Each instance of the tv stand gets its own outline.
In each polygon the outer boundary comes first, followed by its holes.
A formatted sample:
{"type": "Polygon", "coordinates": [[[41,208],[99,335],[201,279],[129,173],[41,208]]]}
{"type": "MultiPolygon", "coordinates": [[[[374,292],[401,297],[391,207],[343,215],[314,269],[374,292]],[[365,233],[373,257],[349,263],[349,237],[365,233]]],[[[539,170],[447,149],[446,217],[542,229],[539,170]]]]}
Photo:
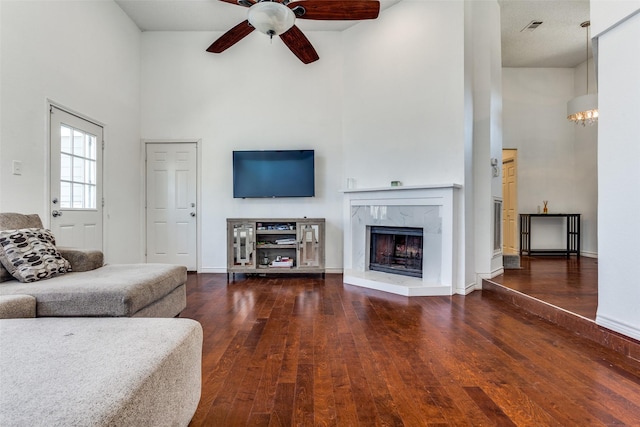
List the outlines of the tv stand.
{"type": "Polygon", "coordinates": [[[325,274],[325,219],[292,218],[270,219],[258,219],[228,218],[227,223],[227,275],[228,281],[232,274],[235,279],[235,273],[254,274],[262,274],[275,273],[279,274],[312,273],[325,274]]]}

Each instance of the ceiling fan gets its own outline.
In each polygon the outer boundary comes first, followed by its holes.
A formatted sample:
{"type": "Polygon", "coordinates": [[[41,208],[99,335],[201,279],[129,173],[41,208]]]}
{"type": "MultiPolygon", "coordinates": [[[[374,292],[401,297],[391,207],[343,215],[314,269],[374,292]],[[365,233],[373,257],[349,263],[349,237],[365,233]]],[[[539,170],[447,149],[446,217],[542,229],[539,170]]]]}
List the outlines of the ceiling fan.
{"type": "Polygon", "coordinates": [[[221,53],[244,38],[256,29],[272,38],[278,35],[289,49],[305,64],[312,63],[320,58],[308,39],[295,24],[295,18],[315,20],[354,20],[377,19],[380,8],[380,2],[376,0],[301,0],[297,1],[285,0],[219,0],[228,3],[235,4],[249,8],[247,19],[229,30],[214,42],[206,51],[214,53],[221,53]]]}

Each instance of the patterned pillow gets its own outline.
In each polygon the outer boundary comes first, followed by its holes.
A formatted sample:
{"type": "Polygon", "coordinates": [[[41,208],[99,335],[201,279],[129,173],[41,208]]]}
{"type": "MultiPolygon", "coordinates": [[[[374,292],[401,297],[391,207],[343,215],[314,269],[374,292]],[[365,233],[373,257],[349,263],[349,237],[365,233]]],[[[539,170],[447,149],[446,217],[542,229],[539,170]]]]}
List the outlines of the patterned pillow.
{"type": "Polygon", "coordinates": [[[0,231],[0,262],[14,277],[22,282],[34,282],[39,280],[53,277],[72,270],[68,261],[61,256],[55,247],[55,239],[50,230],[34,228],[0,231]]]}

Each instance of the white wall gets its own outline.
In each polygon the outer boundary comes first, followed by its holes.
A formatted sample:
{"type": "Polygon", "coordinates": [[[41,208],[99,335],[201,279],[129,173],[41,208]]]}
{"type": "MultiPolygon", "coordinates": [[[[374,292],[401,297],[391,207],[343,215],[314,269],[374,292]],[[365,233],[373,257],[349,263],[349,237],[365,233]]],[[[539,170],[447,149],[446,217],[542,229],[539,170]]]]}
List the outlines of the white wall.
{"type": "Polygon", "coordinates": [[[405,185],[464,183],[464,2],[405,0],[383,12],[377,20],[359,24],[344,33],[344,176],[356,178],[358,187],[364,188],[389,186],[391,180],[399,180],[405,185]]]}
{"type": "MultiPolygon", "coordinates": [[[[596,235],[597,172],[595,151],[597,126],[583,128],[566,120],[566,105],[569,100],[585,91],[583,65],[577,69],[527,68],[503,68],[503,147],[518,149],[518,207],[520,213],[534,213],[543,208],[543,200],[548,200],[549,212],[582,213],[582,250],[584,254],[596,255],[598,251],[596,235]]],[[[564,248],[566,244],[562,226],[562,219],[536,220],[535,229],[532,235],[532,247],[553,249],[564,248]]]]}
{"type": "Polygon", "coordinates": [[[2,161],[3,157],[2,150],[3,152],[2,133],[2,108],[3,104],[1,101],[4,97],[3,90],[3,78],[2,80],[3,71],[2,73],[3,68],[2,64],[3,60],[3,32],[1,31],[2,27],[2,12],[3,8],[2,6],[3,2],[0,1],[0,212],[2,212],[2,203],[3,173],[2,173],[4,162],[2,161]]]}
{"type": "Polygon", "coordinates": [[[592,21],[591,30],[592,28],[591,36],[595,37],[624,21],[632,16],[640,10],[640,0],[618,0],[614,1],[608,0],[590,0],[591,21],[592,21]]]}
{"type": "MultiPolygon", "coordinates": [[[[638,213],[640,209],[640,143],[640,65],[640,2],[635,2],[637,6],[636,13],[628,19],[626,15],[618,15],[619,24],[598,35],[599,131],[598,135],[599,199],[598,209],[599,217],[599,263],[598,292],[599,300],[596,323],[640,340],[640,287],[638,283],[640,275],[640,265],[637,258],[637,243],[640,239],[640,229],[638,225],[638,213]]],[[[610,12],[600,6],[592,8],[592,20],[597,28],[609,27],[610,12]]]]}
{"type": "MultiPolygon", "coordinates": [[[[590,256],[598,256],[598,158],[598,123],[591,126],[573,126],[574,132],[574,138],[575,184],[572,190],[575,211],[582,214],[581,221],[581,245],[583,254],[590,256]]],[[[588,93],[598,93],[595,75],[595,68],[593,58],[577,66],[574,70],[574,96],[579,96],[585,94],[587,65],[588,67],[588,82],[589,86],[588,93]]]]}
{"type": "MultiPolygon", "coordinates": [[[[471,148],[465,148],[465,155],[471,158],[471,170],[465,183],[467,195],[472,187],[472,210],[467,210],[467,214],[473,218],[473,224],[467,225],[467,236],[473,234],[473,253],[476,259],[473,266],[468,273],[472,271],[478,276],[473,279],[476,288],[481,288],[482,278],[490,278],[502,273],[503,263],[501,253],[494,255],[493,244],[493,207],[494,199],[502,197],[501,177],[492,177],[491,158],[501,158],[502,142],[501,120],[502,116],[502,88],[500,10],[497,1],[471,2],[465,2],[469,23],[465,31],[467,38],[465,49],[470,52],[465,62],[467,73],[471,73],[471,80],[465,84],[471,89],[467,96],[471,97],[473,105],[473,116],[467,119],[471,121],[473,139],[471,148]]],[[[469,197],[465,202],[470,202],[469,197]]]]}
{"type": "Polygon", "coordinates": [[[1,107],[0,210],[40,214],[45,224],[49,224],[48,177],[48,121],[47,99],[106,124],[105,174],[106,222],[105,256],[108,262],[124,262],[141,261],[139,193],[137,184],[140,180],[139,161],[139,30],[113,1],[3,1],[0,28],[2,58],[0,84],[2,88],[1,107]],[[19,176],[11,174],[11,160],[23,161],[23,173],[19,176]]]}
{"type": "Polygon", "coordinates": [[[204,51],[221,34],[206,32],[145,32],[142,36],[142,107],[141,126],[143,139],[201,139],[201,199],[202,272],[226,272],[226,217],[326,217],[326,265],[329,270],[342,268],[342,196],[338,189],[343,188],[341,131],[342,127],[342,51],[339,32],[308,32],[308,37],[322,59],[310,65],[303,65],[277,38],[271,43],[266,35],[255,32],[222,54],[211,54],[204,51]],[[315,149],[316,155],[316,197],[297,199],[234,199],[232,195],[232,151],[248,149],[298,149],[315,149]]]}

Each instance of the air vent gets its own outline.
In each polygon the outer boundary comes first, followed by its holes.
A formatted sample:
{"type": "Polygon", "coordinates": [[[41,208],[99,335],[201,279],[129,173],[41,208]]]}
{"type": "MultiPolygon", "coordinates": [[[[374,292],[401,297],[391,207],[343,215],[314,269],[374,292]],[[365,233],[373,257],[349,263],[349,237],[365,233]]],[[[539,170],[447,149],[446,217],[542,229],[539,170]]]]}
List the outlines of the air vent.
{"type": "Polygon", "coordinates": [[[535,21],[532,21],[524,27],[521,31],[522,32],[532,32],[538,28],[539,26],[543,24],[543,21],[539,21],[533,20],[535,21]]]}

